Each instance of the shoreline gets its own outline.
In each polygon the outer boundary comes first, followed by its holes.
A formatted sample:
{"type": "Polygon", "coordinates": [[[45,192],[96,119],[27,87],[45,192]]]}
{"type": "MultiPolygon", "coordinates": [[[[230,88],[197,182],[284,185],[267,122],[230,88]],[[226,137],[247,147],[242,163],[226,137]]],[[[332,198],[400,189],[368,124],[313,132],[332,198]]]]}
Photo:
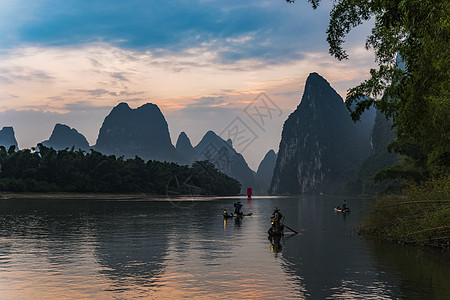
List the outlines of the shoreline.
{"type": "MultiPolygon", "coordinates": [[[[0,200],[15,199],[50,199],[73,200],[128,200],[175,200],[182,201],[187,198],[190,200],[195,199],[222,198],[241,198],[245,195],[226,196],[216,195],[185,195],[175,196],[171,195],[170,197],[164,194],[154,194],[140,193],[126,194],[104,193],[85,193],[65,192],[45,193],[23,192],[25,193],[7,192],[0,192],[0,200]]],[[[273,197],[284,197],[282,196],[270,196],[273,197]]],[[[268,196],[259,196],[263,198],[268,196]]]]}
{"type": "MultiPolygon", "coordinates": [[[[171,195],[170,197],[164,194],[158,194],[136,193],[131,194],[109,193],[87,193],[65,192],[57,192],[53,193],[49,192],[45,192],[41,193],[37,192],[0,192],[0,200],[13,199],[55,199],[68,200],[70,199],[75,200],[79,199],[114,200],[132,200],[147,199],[160,200],[165,199],[169,200],[173,199],[196,198],[232,198],[230,199],[239,198],[247,198],[247,195],[185,195],[175,196],[171,195]]],[[[281,198],[300,197],[303,195],[253,195],[251,199],[262,198],[281,198]]],[[[325,195],[329,197],[360,199],[375,199],[375,197],[361,196],[328,195],[325,195]]]]}
{"type": "Polygon", "coordinates": [[[24,193],[4,192],[0,192],[0,200],[13,199],[53,199],[70,200],[85,199],[108,200],[132,200],[152,198],[167,198],[167,196],[165,195],[147,194],[143,193],[135,194],[124,194],[94,193],[66,193],[62,192],[54,193],[24,193]]]}
{"type": "Polygon", "coordinates": [[[447,186],[441,186],[437,184],[433,188],[413,189],[401,196],[393,195],[381,197],[375,201],[370,208],[368,214],[358,227],[357,231],[359,235],[377,239],[419,247],[426,247],[450,250],[450,201],[448,198],[447,186]]]}

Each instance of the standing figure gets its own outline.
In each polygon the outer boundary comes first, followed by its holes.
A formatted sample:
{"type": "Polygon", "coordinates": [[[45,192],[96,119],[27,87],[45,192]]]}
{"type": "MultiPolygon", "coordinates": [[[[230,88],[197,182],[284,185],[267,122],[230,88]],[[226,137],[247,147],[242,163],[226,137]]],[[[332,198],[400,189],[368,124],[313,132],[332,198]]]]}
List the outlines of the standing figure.
{"type": "Polygon", "coordinates": [[[235,211],[234,213],[237,215],[242,215],[243,213],[242,214],[241,210],[243,206],[239,200],[238,202],[234,203],[235,211]]]}
{"type": "Polygon", "coordinates": [[[284,226],[281,222],[283,216],[278,208],[279,207],[276,207],[271,217],[273,221],[272,228],[272,233],[275,234],[282,234],[284,227],[284,226]]]}

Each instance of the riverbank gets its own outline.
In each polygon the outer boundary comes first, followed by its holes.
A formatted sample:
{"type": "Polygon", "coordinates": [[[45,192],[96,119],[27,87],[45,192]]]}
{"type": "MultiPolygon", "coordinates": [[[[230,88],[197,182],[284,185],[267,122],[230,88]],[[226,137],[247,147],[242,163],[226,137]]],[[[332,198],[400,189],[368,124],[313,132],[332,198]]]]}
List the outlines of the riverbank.
{"type": "Polygon", "coordinates": [[[422,246],[429,246],[450,249],[450,181],[448,177],[432,180],[419,186],[410,186],[402,196],[385,196],[377,200],[370,209],[368,216],[359,227],[359,233],[366,235],[391,241],[422,246]]]}
{"type": "MultiPolygon", "coordinates": [[[[220,197],[216,195],[167,195],[144,193],[123,194],[113,193],[75,193],[71,192],[39,193],[23,192],[25,193],[5,192],[0,192],[0,200],[5,199],[32,199],[75,200],[90,200],[88,199],[97,200],[144,200],[167,201],[172,201],[201,200],[217,197],[220,197]]],[[[241,195],[237,196],[219,196],[222,198],[237,198],[248,197],[245,195],[241,195]]]]}
{"type": "Polygon", "coordinates": [[[87,199],[106,200],[110,199],[115,200],[129,200],[146,199],[150,198],[155,199],[161,199],[167,197],[164,195],[158,195],[141,193],[133,194],[123,194],[101,193],[20,193],[0,192],[0,200],[3,199],[87,199]]]}

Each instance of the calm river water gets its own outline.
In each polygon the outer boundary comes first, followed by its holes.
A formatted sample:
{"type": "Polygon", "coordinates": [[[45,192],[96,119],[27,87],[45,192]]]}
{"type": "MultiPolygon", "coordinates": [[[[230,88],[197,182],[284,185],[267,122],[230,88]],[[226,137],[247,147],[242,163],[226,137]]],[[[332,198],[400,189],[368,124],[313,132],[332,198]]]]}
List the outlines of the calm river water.
{"type": "Polygon", "coordinates": [[[175,202],[162,199],[122,200],[32,200],[8,199],[0,200],[0,299],[119,299],[142,298],[156,299],[179,298],[221,299],[231,297],[237,299],[302,299],[450,299],[450,256],[442,252],[420,249],[384,242],[376,242],[362,238],[355,234],[355,229],[370,205],[370,200],[347,198],[348,205],[353,211],[349,214],[334,213],[333,207],[342,204],[343,198],[323,197],[279,198],[257,197],[250,201],[243,198],[244,212],[253,212],[253,216],[238,220],[223,220],[223,209],[231,210],[237,198],[216,198],[175,202]],[[269,241],[267,233],[271,214],[277,205],[286,218],[286,224],[301,233],[297,235],[287,234],[279,241],[269,241]]]}

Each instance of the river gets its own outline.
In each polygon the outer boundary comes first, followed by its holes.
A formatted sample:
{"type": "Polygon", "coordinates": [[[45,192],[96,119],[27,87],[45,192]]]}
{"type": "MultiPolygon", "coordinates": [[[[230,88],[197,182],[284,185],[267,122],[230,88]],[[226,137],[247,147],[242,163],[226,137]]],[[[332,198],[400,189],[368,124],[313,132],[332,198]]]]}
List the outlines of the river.
{"type": "Polygon", "coordinates": [[[253,212],[252,216],[241,219],[222,219],[223,209],[232,210],[233,204],[239,198],[210,198],[177,200],[161,199],[112,200],[78,199],[4,199],[0,200],[0,299],[126,299],[143,298],[156,299],[179,298],[214,299],[230,298],[257,299],[450,299],[450,255],[445,252],[371,240],[358,236],[354,230],[365,215],[372,199],[345,198],[351,210],[350,214],[334,213],[333,206],[341,205],[344,198],[323,196],[319,197],[256,197],[250,201],[241,197],[245,212],[253,212]],[[272,212],[277,205],[286,218],[286,224],[300,234],[287,233],[279,240],[269,240],[267,233],[272,212]]]}

